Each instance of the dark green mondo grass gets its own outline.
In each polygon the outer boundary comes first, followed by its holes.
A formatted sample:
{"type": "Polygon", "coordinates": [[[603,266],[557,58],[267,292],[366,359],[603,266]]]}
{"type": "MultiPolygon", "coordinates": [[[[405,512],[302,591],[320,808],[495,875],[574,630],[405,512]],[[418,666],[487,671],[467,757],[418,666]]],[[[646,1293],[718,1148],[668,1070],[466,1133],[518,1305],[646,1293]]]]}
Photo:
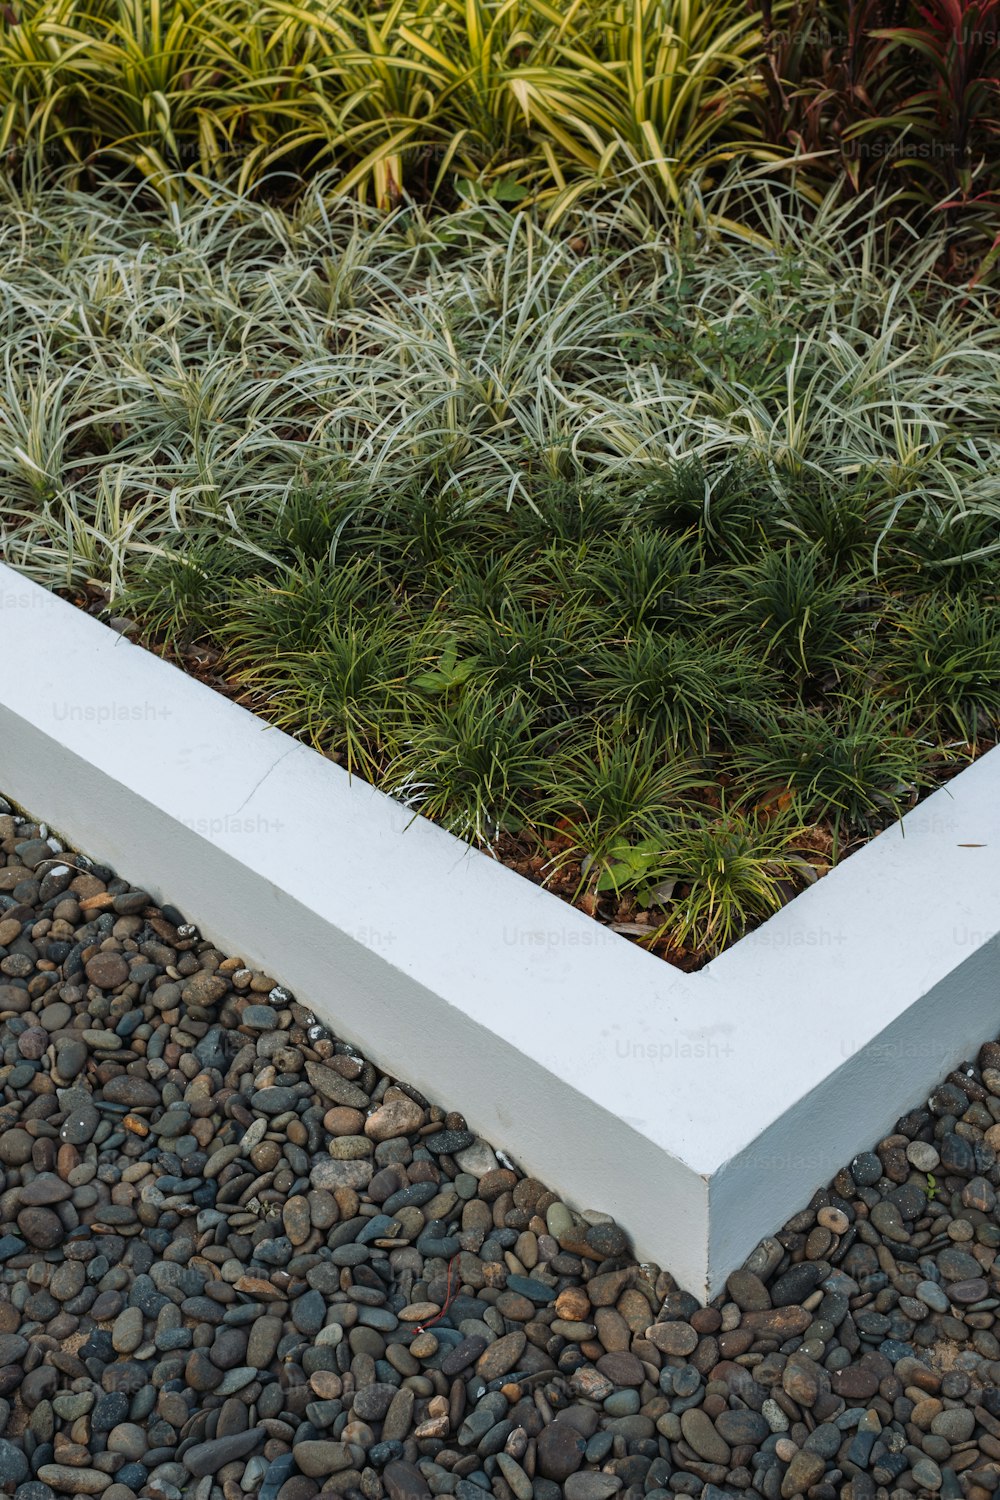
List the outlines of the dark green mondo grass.
{"type": "Polygon", "coordinates": [[[725,578],[726,592],[720,595],[719,606],[733,632],[802,692],[814,684],[835,683],[857,658],[857,636],[864,633],[865,613],[857,607],[863,598],[861,578],[853,568],[837,570],[821,543],[805,546],[788,542],[781,548],[761,551],[759,557],[728,572],[725,578]]]}
{"type": "Polygon", "coordinates": [[[748,719],[776,684],[775,674],[754,661],[740,644],[721,644],[707,628],[686,635],[676,630],[658,631],[647,627],[635,630],[621,639],[604,642],[593,650],[591,681],[597,697],[594,713],[617,733],[630,740],[648,731],[667,752],[709,754],[713,746],[728,746],[744,732],[748,719]]]}
{"type": "MultiPolygon", "coordinates": [[[[367,779],[377,779],[385,759],[399,748],[404,726],[403,715],[412,661],[408,643],[390,609],[353,612],[325,623],[307,648],[274,660],[264,680],[267,692],[266,714],[280,727],[301,736],[367,779]]],[[[248,669],[244,664],[242,675],[249,686],[248,669]]]]}
{"type": "Polygon", "coordinates": [[[126,605],[169,652],[207,643],[219,653],[217,671],[252,708],[376,785],[647,947],[684,967],[696,967],[753,928],[845,854],[907,810],[923,792],[995,740],[1000,714],[998,567],[979,526],[961,534],[981,551],[949,565],[942,548],[960,533],[943,525],[921,536],[890,522],[878,484],[853,476],[837,486],[766,474],[760,466],[685,461],[631,486],[586,474],[534,483],[530,504],[445,484],[433,463],[394,493],[341,472],[235,516],[230,530],[194,531],[148,559],[132,576],[126,605]]]}
{"type": "Polygon", "coordinates": [[[301,558],[263,581],[258,571],[234,580],[216,634],[226,646],[229,668],[236,681],[252,681],[291,654],[310,652],[322,638],[327,628],[375,604],[381,593],[381,581],[377,566],[364,558],[353,557],[332,568],[328,559],[301,558]]]}
{"type": "Polygon", "coordinates": [[[717,812],[697,808],[673,828],[657,855],[658,894],[671,900],[661,931],[680,949],[714,953],[728,946],[745,932],[749,923],[766,919],[806,882],[816,879],[816,867],[803,856],[804,831],[794,810],[772,814],[754,809],[730,810],[724,803],[717,812]]]}
{"type": "Polygon", "coordinates": [[[577,573],[582,585],[606,618],[616,619],[621,630],[633,630],[649,627],[659,631],[696,624],[705,595],[704,574],[697,549],[697,532],[693,529],[675,533],[658,527],[639,524],[591,546],[577,573]]]}
{"type": "Polygon", "coordinates": [[[254,572],[252,559],[217,535],[201,532],[174,547],[163,546],[155,549],[143,566],[135,570],[129,582],[126,607],[142,621],[144,627],[173,651],[179,651],[208,638],[225,617],[226,607],[233,585],[240,577],[254,572]]]}
{"type": "Polygon", "coordinates": [[[713,558],[735,560],[754,554],[763,534],[767,534],[774,505],[774,481],[765,464],[740,455],[708,462],[700,457],[687,458],[672,464],[656,466],[648,476],[639,480],[635,521],[672,535],[690,529],[697,539],[699,550],[713,558]]]}
{"type": "Polygon", "coordinates": [[[385,785],[400,801],[442,824],[458,836],[487,847],[495,846],[501,835],[514,833],[527,821],[538,800],[538,786],[545,772],[547,746],[551,733],[536,705],[518,690],[505,689],[489,677],[479,680],[470,676],[455,694],[434,693],[426,703],[411,702],[406,713],[402,748],[385,769],[385,785]]]}
{"type": "Polygon", "coordinates": [[[905,721],[892,705],[868,695],[859,698],[836,697],[821,710],[799,704],[780,708],[761,722],[762,733],[743,748],[748,763],[765,782],[788,789],[807,820],[831,826],[835,853],[845,834],[874,831],[912,805],[919,790],[928,786],[931,761],[928,742],[922,737],[923,721],[917,716],[918,732],[904,726],[905,721]]]}
{"type": "Polygon", "coordinates": [[[991,733],[1000,718],[1000,592],[994,582],[991,592],[969,586],[957,594],[931,593],[901,607],[893,621],[895,627],[887,652],[887,675],[893,691],[901,695],[910,711],[926,713],[935,733],[943,739],[965,743],[991,733]]]}

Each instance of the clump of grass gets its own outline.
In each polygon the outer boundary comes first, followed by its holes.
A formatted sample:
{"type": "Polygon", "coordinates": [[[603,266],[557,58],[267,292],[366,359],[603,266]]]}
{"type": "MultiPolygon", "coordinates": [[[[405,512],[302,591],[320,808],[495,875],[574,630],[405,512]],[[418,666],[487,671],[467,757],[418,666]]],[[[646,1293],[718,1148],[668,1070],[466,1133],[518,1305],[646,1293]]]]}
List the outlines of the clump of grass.
{"type": "Polygon", "coordinates": [[[201,535],[173,548],[159,548],[131,574],[128,587],[121,600],[123,608],[142,620],[144,628],[175,653],[211,637],[226,618],[226,604],[234,582],[242,571],[246,572],[249,559],[226,539],[201,535]]]}
{"type": "Polygon", "coordinates": [[[836,840],[844,829],[876,828],[898,815],[915,797],[918,787],[927,783],[932,756],[930,747],[918,737],[923,718],[908,721],[892,706],[868,694],[852,698],[834,697],[823,711],[799,706],[784,709],[764,720],[761,737],[743,748],[763,787],[788,789],[807,818],[831,823],[836,840]]]}
{"type": "Polygon", "coordinates": [[[386,787],[407,805],[447,827],[451,832],[491,848],[501,833],[514,831],[526,818],[545,768],[544,731],[535,705],[518,692],[503,692],[488,678],[465,687],[453,697],[440,694],[424,705],[412,707],[407,715],[402,748],[386,769],[386,787]]]}
{"type": "Polygon", "coordinates": [[[837,482],[822,476],[800,474],[789,477],[782,485],[775,517],[777,525],[786,529],[802,548],[814,547],[814,560],[835,573],[845,570],[864,570],[870,562],[885,519],[885,484],[877,473],[837,482]]]}
{"type": "Polygon", "coordinates": [[[297,479],[283,492],[264,496],[251,507],[241,507],[241,539],[247,547],[256,549],[261,556],[288,565],[309,563],[332,569],[343,556],[373,545],[373,539],[364,532],[364,521],[367,490],[343,465],[314,480],[307,476],[297,479]]]}
{"type": "Polygon", "coordinates": [[[588,869],[605,870],[620,856],[621,847],[641,841],[658,841],[665,824],[683,814],[694,792],[706,784],[703,771],[669,756],[655,733],[645,729],[630,737],[598,731],[592,735],[577,735],[562,755],[548,763],[544,797],[552,827],[569,834],[572,854],[583,853],[588,869]]]}
{"type": "MultiPolygon", "coordinates": [[[[769,533],[773,504],[772,483],[765,464],[736,450],[721,461],[697,454],[666,462],[661,460],[650,466],[651,472],[639,471],[636,516],[639,523],[671,535],[691,527],[701,551],[711,557],[740,559],[755,553],[762,537],[769,533]]],[[[692,329],[692,343],[696,350],[701,330],[692,329]]]]}
{"type": "Polygon", "coordinates": [[[469,622],[468,647],[477,672],[488,676],[500,694],[519,694],[545,712],[579,702],[585,690],[587,659],[586,639],[588,630],[601,627],[595,614],[568,602],[523,602],[511,599],[502,601],[498,609],[469,622]]]}
{"type": "Polygon", "coordinates": [[[860,578],[852,571],[835,571],[828,567],[820,546],[804,547],[787,542],[783,548],[762,551],[755,560],[731,571],[728,579],[729,597],[722,606],[735,634],[745,635],[762,656],[801,687],[820,678],[835,684],[857,652],[855,641],[860,629],[854,603],[860,591],[860,578]]]}
{"type": "Polygon", "coordinates": [[[624,630],[692,625],[697,620],[704,590],[693,531],[672,532],[665,529],[630,526],[624,535],[615,535],[610,541],[593,543],[577,575],[604,613],[624,630]]]}
{"type": "Polygon", "coordinates": [[[609,722],[614,732],[631,737],[647,729],[664,748],[705,756],[711,745],[730,742],[734,731],[749,718],[751,703],[765,695],[772,677],[736,646],[703,629],[690,635],[644,628],[597,648],[592,657],[593,688],[597,698],[599,716],[609,722]]]}
{"type": "Polygon", "coordinates": [[[271,669],[256,676],[243,667],[243,682],[263,688],[265,713],[278,725],[297,734],[353,771],[375,780],[386,757],[397,749],[403,736],[403,716],[409,660],[409,644],[388,613],[370,610],[327,621],[306,649],[286,654],[271,669]]]}
{"type": "Polygon", "coordinates": [[[1000,596],[969,590],[953,595],[931,593],[903,607],[895,618],[895,636],[887,651],[886,674],[892,688],[912,711],[926,714],[939,737],[955,737],[972,745],[1000,721],[1000,596]]]}
{"type": "Polygon", "coordinates": [[[376,605],[381,593],[377,571],[363,559],[354,559],[332,568],[328,560],[300,560],[266,581],[256,572],[235,582],[215,627],[216,638],[226,646],[229,669],[235,681],[250,683],[271,677],[289,654],[308,652],[330,626],[351,618],[360,619],[366,610],[376,605]]]}
{"type": "Polygon", "coordinates": [[[815,876],[815,869],[803,857],[801,845],[805,830],[795,816],[768,817],[752,810],[728,811],[724,808],[715,813],[698,811],[675,828],[661,855],[657,874],[661,882],[682,882],[687,889],[683,900],[675,902],[663,929],[673,943],[698,951],[719,951],[744,934],[748,927],[767,918],[785,904],[791,892],[815,876]]]}

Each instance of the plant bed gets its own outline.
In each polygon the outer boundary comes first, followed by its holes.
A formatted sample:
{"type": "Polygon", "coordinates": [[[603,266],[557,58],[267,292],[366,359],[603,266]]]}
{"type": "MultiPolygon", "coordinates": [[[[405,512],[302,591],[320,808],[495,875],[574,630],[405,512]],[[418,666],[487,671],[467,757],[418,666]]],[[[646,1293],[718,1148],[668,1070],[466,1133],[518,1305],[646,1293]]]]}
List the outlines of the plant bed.
{"type": "Polygon", "coordinates": [[[102,201],[54,200],[54,221],[84,226],[87,251],[57,296],[44,257],[63,254],[43,218],[29,230],[16,271],[24,299],[56,330],[37,349],[17,336],[6,477],[12,493],[6,555],[127,627],[281,727],[678,966],[694,970],[995,740],[1000,691],[997,520],[989,502],[990,462],[1000,451],[995,415],[978,393],[995,367],[995,330],[982,308],[961,323],[922,254],[894,267],[897,321],[885,324],[879,284],[843,224],[839,246],[851,269],[789,219],[781,256],[716,239],[696,252],[646,243],[595,217],[576,249],[509,220],[508,243],[492,242],[480,215],[457,215],[432,228],[408,216],[366,236],[315,198],[287,220],[236,200],[187,213],[169,231],[148,208],[115,225],[112,258],[102,201]],[[338,267],[314,271],[320,233],[340,238],[338,267]],[[100,278],[119,264],[123,234],[131,249],[126,280],[108,294],[100,278]],[[217,324],[235,309],[228,348],[217,349],[217,324]],[[142,256],[150,243],[161,255],[149,286],[142,256]],[[206,278],[200,295],[186,290],[192,261],[206,278]]]}
{"type": "Polygon", "coordinates": [[[639,1255],[659,1258],[689,1291],[714,1293],[752,1247],[851,1155],[889,1132],[901,1105],[929,1088],[997,1029],[997,889],[1000,872],[1000,756],[991,751],[698,974],[683,974],[606,931],[579,912],[375,791],[330,762],[7,568],[0,575],[4,648],[0,722],[0,783],[24,808],[42,808],[65,836],[198,917],[208,939],[281,977],[302,1001],[425,1093],[459,1101],[471,1126],[574,1201],[599,1205],[631,1228],[639,1255]]]}

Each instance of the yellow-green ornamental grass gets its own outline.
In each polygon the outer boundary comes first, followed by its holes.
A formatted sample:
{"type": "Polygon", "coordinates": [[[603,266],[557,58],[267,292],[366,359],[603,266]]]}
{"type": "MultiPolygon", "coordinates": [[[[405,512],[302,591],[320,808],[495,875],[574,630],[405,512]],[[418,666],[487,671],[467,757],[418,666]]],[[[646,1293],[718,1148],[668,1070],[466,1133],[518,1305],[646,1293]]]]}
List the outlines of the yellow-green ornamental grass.
{"type": "Polygon", "coordinates": [[[558,4],[543,0],[393,0],[384,4],[223,0],[12,0],[0,32],[0,151],[30,144],[55,161],[121,163],[166,192],[181,191],[177,170],[213,180],[235,176],[244,189],[277,170],[295,174],[333,167],[340,190],[385,209],[409,194],[423,200],[448,183],[513,201],[541,201],[556,218],[582,194],[627,174],[665,203],[677,203],[683,183],[728,160],[750,131],[746,100],[762,38],[753,19],[739,0],[631,0],[558,4]]]}

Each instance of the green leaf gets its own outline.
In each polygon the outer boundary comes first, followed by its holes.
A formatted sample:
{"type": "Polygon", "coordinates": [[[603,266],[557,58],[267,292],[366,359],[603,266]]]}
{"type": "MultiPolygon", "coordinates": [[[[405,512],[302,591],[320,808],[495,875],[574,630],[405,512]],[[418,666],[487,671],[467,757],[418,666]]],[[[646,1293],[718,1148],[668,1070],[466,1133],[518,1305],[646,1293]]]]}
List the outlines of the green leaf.
{"type": "Polygon", "coordinates": [[[490,185],[489,196],[501,203],[518,203],[528,196],[528,188],[513,177],[507,176],[490,185]]]}
{"type": "Polygon", "coordinates": [[[441,656],[438,669],[418,674],[413,679],[413,684],[418,690],[433,695],[445,694],[465,683],[479,662],[479,656],[471,656],[462,661],[457,659],[457,647],[452,643],[441,656]]]}

